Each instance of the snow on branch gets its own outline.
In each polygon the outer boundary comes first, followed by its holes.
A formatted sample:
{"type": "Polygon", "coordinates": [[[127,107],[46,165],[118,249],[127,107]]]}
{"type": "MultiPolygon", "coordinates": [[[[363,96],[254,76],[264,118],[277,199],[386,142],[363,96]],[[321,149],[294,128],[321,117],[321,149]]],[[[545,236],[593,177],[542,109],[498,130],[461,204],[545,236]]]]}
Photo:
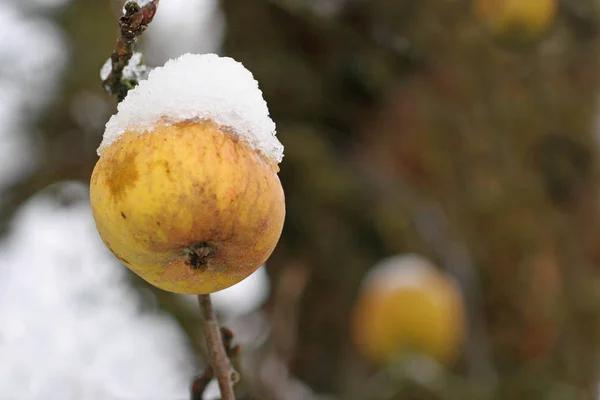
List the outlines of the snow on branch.
{"type": "Polygon", "coordinates": [[[124,78],[123,71],[128,64],[134,53],[133,46],[138,37],[145,31],[155,14],[158,6],[159,0],[152,0],[141,3],[142,5],[135,1],[128,1],[123,8],[123,14],[118,21],[120,30],[115,49],[110,58],[111,66],[110,71],[107,76],[102,76],[104,89],[111,95],[116,96],[119,102],[124,99],[129,89],[136,85],[137,81],[131,80],[124,78]]]}

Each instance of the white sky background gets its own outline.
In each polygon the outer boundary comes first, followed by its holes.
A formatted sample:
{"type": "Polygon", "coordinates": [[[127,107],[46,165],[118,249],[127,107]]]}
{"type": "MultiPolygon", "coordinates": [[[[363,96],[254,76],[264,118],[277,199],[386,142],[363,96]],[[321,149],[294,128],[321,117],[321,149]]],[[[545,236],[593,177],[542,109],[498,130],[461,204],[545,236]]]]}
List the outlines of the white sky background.
{"type": "MultiPolygon", "coordinates": [[[[57,399],[61,400],[187,398],[192,375],[197,373],[183,334],[171,317],[155,311],[140,313],[138,293],[130,290],[125,280],[125,270],[104,247],[94,227],[85,186],[73,183],[59,184],[60,190],[77,193],[80,200],[66,207],[48,193],[40,193],[25,204],[14,219],[9,234],[0,241],[0,399],[57,399]]],[[[68,60],[68,52],[60,31],[47,18],[28,16],[24,10],[41,11],[68,5],[68,0],[0,1],[0,160],[0,194],[4,185],[17,179],[33,164],[36,144],[28,142],[26,118],[47,104],[68,60]]],[[[146,33],[144,51],[150,65],[160,65],[168,58],[187,52],[216,52],[224,29],[214,0],[162,0],[156,17],[146,33]],[[185,3],[187,12],[180,12],[185,3]]],[[[269,282],[263,269],[241,284],[214,295],[215,308],[227,318],[251,312],[265,300],[269,282]]]]}

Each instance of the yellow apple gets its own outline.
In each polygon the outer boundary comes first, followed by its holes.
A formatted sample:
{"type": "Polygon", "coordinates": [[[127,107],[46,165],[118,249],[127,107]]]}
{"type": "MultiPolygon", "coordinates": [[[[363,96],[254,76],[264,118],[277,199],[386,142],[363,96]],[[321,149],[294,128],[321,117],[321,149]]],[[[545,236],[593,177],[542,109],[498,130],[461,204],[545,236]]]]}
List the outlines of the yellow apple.
{"type": "Polygon", "coordinates": [[[529,43],[537,41],[547,33],[554,21],[557,11],[557,0],[474,0],[475,15],[489,27],[494,37],[499,40],[508,43],[529,43]]]}
{"type": "Polygon", "coordinates": [[[352,330],[354,342],[357,348],[365,357],[378,364],[384,364],[404,355],[412,353],[424,355],[444,364],[451,364],[460,355],[465,323],[464,308],[461,293],[452,279],[438,270],[425,259],[414,255],[403,255],[386,259],[373,268],[365,279],[353,312],[352,330]]]}
{"type": "Polygon", "coordinates": [[[128,130],[102,152],[91,178],[91,205],[98,230],[105,244],[122,263],[148,282],[164,290],[184,294],[206,294],[226,288],[246,278],[264,263],[275,248],[282,230],[285,214],[284,194],[277,173],[277,164],[251,148],[232,131],[207,120],[201,121],[186,121],[173,124],[160,124],[150,131],[140,132],[128,130]]]}

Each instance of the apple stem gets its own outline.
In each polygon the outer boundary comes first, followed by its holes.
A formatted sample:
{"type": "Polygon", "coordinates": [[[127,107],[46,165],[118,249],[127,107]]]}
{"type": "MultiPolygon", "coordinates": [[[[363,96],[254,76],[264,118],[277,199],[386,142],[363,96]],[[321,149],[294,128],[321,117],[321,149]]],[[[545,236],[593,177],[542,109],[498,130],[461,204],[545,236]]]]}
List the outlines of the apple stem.
{"type": "Polygon", "coordinates": [[[231,364],[225,348],[222,336],[209,294],[198,295],[198,299],[201,312],[204,323],[204,331],[211,364],[219,386],[222,400],[235,400],[235,395],[233,389],[233,376],[237,375],[231,364]]]}

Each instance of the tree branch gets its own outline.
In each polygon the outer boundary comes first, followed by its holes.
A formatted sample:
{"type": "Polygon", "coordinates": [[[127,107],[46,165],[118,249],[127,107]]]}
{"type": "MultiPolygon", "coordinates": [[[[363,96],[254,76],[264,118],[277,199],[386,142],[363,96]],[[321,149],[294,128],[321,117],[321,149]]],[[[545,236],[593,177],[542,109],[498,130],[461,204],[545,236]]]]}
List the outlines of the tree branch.
{"type": "Polygon", "coordinates": [[[222,400],[235,400],[235,395],[233,389],[233,381],[232,376],[237,376],[236,372],[232,367],[230,363],[229,356],[234,354],[238,351],[238,347],[231,348],[231,341],[234,335],[227,329],[223,329],[219,330],[217,319],[212,306],[210,295],[198,295],[198,299],[202,317],[204,321],[204,326],[205,334],[211,365],[207,369],[200,379],[201,383],[205,382],[202,391],[210,379],[206,380],[208,377],[216,376],[219,386],[222,400]],[[228,355],[227,353],[233,353],[228,355]]]}
{"type": "MultiPolygon", "coordinates": [[[[202,400],[204,393],[210,382],[215,376],[214,370],[212,366],[208,365],[205,369],[202,375],[196,377],[193,382],[191,388],[191,400],[202,400]]],[[[238,345],[233,346],[233,333],[229,328],[222,327],[220,330],[227,357],[230,359],[236,356],[240,350],[240,346],[238,345]]],[[[233,383],[235,383],[234,379],[233,383]]]]}
{"type": "Polygon", "coordinates": [[[138,37],[145,31],[155,14],[158,6],[159,0],[151,0],[141,7],[136,1],[128,1],[124,6],[124,13],[119,19],[120,34],[117,40],[115,49],[111,55],[111,70],[109,74],[103,81],[103,88],[111,95],[116,96],[119,102],[123,100],[128,92],[138,82],[131,82],[123,77],[123,71],[133,54],[133,46],[138,37]]]}

